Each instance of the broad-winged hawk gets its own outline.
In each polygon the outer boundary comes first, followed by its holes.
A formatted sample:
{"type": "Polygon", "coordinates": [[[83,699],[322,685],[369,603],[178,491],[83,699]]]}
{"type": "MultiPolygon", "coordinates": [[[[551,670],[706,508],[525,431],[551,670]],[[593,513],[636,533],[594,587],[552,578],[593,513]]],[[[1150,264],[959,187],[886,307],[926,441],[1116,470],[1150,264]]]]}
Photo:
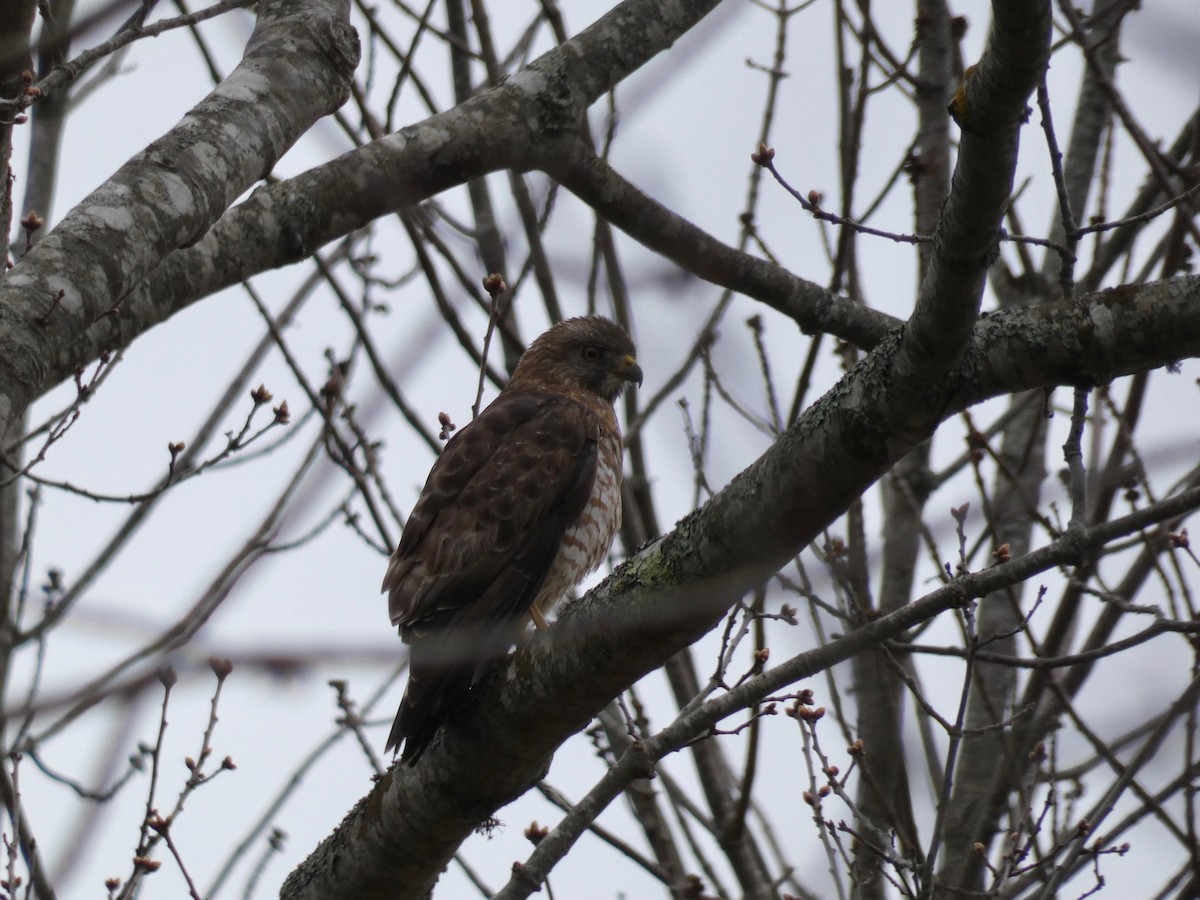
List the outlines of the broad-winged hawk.
{"type": "Polygon", "coordinates": [[[387,742],[389,751],[404,743],[402,760],[413,763],[428,745],[450,706],[464,695],[487,663],[505,654],[530,617],[544,627],[544,612],[604,560],[621,519],[622,444],[613,404],[626,384],[643,380],[632,341],[620,327],[603,317],[591,316],[565,320],[539,336],[522,356],[510,380],[496,400],[449,442],[434,465],[389,564],[382,588],[389,596],[390,618],[411,650],[409,682],[387,742]]]}

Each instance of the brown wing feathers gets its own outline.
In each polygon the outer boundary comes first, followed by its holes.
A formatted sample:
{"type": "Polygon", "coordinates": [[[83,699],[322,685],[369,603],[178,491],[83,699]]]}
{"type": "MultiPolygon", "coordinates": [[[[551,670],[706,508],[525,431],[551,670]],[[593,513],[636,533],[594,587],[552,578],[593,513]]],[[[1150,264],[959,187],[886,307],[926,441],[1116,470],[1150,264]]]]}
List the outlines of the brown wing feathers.
{"type": "Polygon", "coordinates": [[[545,578],[567,526],[579,515],[591,492],[597,445],[586,423],[586,410],[569,399],[519,394],[503,395],[457,435],[434,466],[421,501],[413,512],[384,584],[393,620],[411,648],[409,686],[388,740],[388,750],[405,741],[403,759],[414,761],[433,734],[449,706],[469,688],[483,664],[503,654],[516,636],[545,578]]]}

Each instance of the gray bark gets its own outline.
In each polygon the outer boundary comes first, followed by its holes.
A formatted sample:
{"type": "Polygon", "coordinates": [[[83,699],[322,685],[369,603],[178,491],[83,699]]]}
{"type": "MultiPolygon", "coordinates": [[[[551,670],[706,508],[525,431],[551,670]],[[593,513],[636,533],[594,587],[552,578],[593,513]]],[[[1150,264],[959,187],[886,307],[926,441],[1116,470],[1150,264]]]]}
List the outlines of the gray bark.
{"type": "Polygon", "coordinates": [[[259,22],[238,68],[173,129],[127,163],[83,201],[0,281],[0,433],[37,396],[81,361],[72,346],[93,327],[92,346],[111,350],[129,339],[112,328],[111,316],[119,314],[122,302],[171,251],[196,243],[242,192],[270,171],[275,162],[316,120],[337,108],[348,97],[349,81],[358,60],[357,36],[347,23],[349,0],[274,1],[261,3],[259,22]]]}

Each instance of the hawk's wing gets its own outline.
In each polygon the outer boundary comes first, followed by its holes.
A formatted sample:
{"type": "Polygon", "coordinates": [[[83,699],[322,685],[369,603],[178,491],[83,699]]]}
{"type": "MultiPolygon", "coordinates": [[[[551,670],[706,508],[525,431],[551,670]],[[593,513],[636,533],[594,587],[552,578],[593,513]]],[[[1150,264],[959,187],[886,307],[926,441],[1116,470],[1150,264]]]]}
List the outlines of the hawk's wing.
{"type": "Polygon", "coordinates": [[[389,750],[405,740],[404,760],[414,760],[431,738],[448,706],[470,687],[480,665],[503,654],[515,638],[550,569],[566,529],[581,514],[593,489],[600,425],[584,406],[565,396],[503,392],[484,412],[450,441],[434,465],[390,563],[381,589],[388,592],[390,616],[411,648],[409,683],[387,743],[389,750]]]}

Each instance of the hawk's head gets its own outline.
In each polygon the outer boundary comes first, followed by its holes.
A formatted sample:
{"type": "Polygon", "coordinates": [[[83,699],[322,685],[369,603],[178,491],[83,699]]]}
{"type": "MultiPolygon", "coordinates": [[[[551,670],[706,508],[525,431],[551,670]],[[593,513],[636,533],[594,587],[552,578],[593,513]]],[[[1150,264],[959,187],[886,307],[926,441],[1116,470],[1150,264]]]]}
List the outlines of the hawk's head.
{"type": "Polygon", "coordinates": [[[642,371],[637,363],[635,346],[625,331],[611,320],[598,316],[588,316],[565,320],[546,331],[534,341],[522,356],[510,382],[510,387],[549,387],[572,390],[583,389],[611,403],[618,397],[627,383],[642,384],[642,371]]]}

